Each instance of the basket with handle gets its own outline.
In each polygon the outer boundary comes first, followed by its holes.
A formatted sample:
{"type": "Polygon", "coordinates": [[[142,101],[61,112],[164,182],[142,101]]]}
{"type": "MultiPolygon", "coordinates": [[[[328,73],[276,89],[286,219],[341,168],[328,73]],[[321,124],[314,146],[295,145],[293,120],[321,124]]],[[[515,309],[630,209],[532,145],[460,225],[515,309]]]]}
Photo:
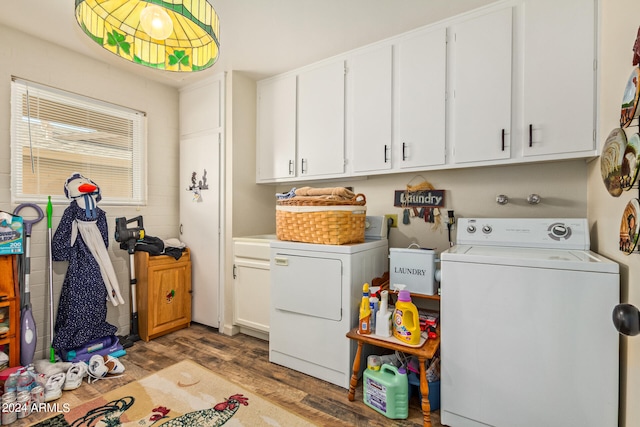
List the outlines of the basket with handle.
{"type": "Polygon", "coordinates": [[[338,245],[364,242],[364,236],[366,216],[366,197],[362,194],[358,194],[350,200],[338,200],[312,197],[300,199],[279,200],[276,204],[276,234],[279,240],[323,244],[338,245]]]}

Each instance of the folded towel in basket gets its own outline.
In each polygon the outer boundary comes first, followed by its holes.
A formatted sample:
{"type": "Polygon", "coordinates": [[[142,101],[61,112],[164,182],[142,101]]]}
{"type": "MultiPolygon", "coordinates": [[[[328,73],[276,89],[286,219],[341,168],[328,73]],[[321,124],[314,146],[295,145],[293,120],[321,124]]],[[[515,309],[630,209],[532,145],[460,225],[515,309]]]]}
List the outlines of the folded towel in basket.
{"type": "Polygon", "coordinates": [[[296,193],[295,195],[296,188],[294,186],[289,192],[285,193],[276,193],[276,198],[279,200],[284,200],[289,199],[295,197],[296,193]]]}
{"type": "Polygon", "coordinates": [[[348,189],[343,187],[319,188],[307,187],[303,187],[295,190],[296,198],[301,197],[313,197],[327,199],[349,200],[355,198],[355,193],[348,189]]]}

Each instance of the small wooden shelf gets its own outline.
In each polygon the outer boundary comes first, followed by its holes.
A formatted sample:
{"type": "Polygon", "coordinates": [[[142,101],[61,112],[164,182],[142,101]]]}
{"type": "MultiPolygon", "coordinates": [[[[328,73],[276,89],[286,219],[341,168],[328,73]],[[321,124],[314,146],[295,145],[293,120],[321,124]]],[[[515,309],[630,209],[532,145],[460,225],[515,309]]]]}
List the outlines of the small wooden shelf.
{"type": "Polygon", "coordinates": [[[0,350],[9,356],[9,360],[8,367],[20,366],[20,302],[18,281],[19,277],[17,265],[17,257],[20,255],[2,255],[0,258],[0,326],[2,326],[0,333],[0,350]]]}
{"type": "Polygon", "coordinates": [[[398,351],[416,356],[418,358],[420,369],[420,390],[422,394],[422,400],[421,405],[423,412],[423,427],[432,427],[430,415],[431,410],[428,398],[429,391],[426,375],[426,361],[434,357],[440,346],[440,327],[438,324],[437,329],[437,337],[434,339],[428,339],[421,347],[413,347],[405,345],[401,341],[393,342],[377,338],[375,335],[360,335],[357,327],[346,333],[346,337],[357,342],[358,345],[353,363],[353,373],[350,382],[348,400],[352,402],[355,398],[355,392],[358,381],[358,375],[360,368],[362,349],[363,345],[366,344],[398,351]]]}

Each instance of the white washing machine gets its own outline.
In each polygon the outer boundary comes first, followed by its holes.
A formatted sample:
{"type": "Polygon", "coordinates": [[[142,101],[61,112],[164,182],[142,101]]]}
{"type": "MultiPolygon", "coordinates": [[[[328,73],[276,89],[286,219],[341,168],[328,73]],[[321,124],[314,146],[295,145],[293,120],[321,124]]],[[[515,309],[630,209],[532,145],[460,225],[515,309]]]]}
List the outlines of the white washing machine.
{"type": "Polygon", "coordinates": [[[348,389],[356,347],[355,342],[346,338],[346,333],[357,325],[359,304],[361,300],[363,284],[381,275],[388,270],[388,247],[387,238],[357,244],[339,245],[328,245],[278,241],[271,241],[271,297],[269,355],[270,362],[282,365],[348,389]]]}
{"type": "Polygon", "coordinates": [[[441,253],[441,424],[453,427],[483,426],[518,427],[589,427],[618,426],[619,365],[619,336],[611,321],[612,310],[619,302],[619,264],[590,251],[588,222],[584,219],[465,219],[457,222],[457,245],[441,253]]]}

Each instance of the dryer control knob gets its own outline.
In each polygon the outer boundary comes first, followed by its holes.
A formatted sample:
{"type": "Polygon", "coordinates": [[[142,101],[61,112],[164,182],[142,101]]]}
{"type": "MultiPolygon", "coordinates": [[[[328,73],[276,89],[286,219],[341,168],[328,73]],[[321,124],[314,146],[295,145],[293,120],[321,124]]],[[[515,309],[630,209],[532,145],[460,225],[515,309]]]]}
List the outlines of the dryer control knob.
{"type": "Polygon", "coordinates": [[[467,232],[471,234],[475,233],[476,229],[477,228],[473,225],[469,225],[467,228],[467,232]]]}
{"type": "Polygon", "coordinates": [[[483,233],[488,234],[492,232],[492,227],[489,225],[484,225],[482,228],[483,233]]]}
{"type": "Polygon", "coordinates": [[[556,223],[551,226],[549,232],[550,230],[550,237],[555,240],[564,239],[568,239],[571,235],[571,228],[561,223],[556,223]]]}

